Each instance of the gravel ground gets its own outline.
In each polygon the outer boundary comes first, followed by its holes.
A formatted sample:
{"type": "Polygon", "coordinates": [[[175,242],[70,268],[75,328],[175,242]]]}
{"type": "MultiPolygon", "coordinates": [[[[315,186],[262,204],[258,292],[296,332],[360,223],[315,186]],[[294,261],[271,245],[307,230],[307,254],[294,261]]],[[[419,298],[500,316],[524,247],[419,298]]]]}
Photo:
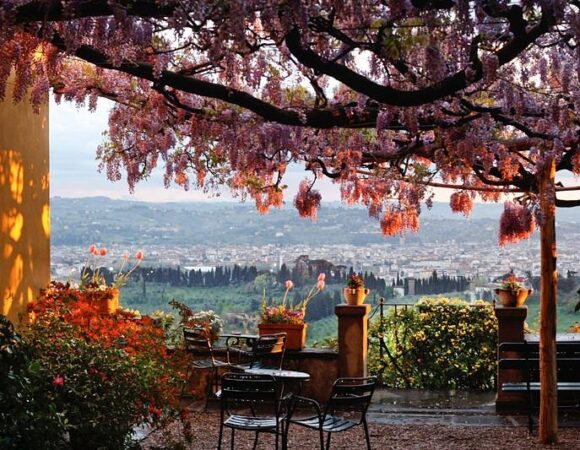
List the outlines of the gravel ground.
{"type": "MultiPolygon", "coordinates": [[[[526,427],[480,427],[429,425],[387,425],[371,423],[369,428],[372,450],[395,449],[426,449],[430,450],[471,449],[524,449],[528,450],[552,448],[570,450],[580,449],[580,428],[560,428],[559,433],[559,443],[551,446],[543,446],[537,443],[537,436],[530,436],[526,427]]],[[[217,448],[219,425],[219,415],[214,412],[192,412],[190,418],[193,427],[194,441],[189,449],[209,450],[217,448]]],[[[363,427],[357,427],[349,431],[332,435],[331,449],[365,450],[363,427]]],[[[292,426],[289,435],[289,450],[295,449],[306,450],[319,448],[318,432],[292,426]]],[[[236,450],[251,449],[253,442],[253,433],[239,432],[236,435],[236,450]]],[[[148,449],[163,448],[164,438],[161,433],[156,433],[148,438],[144,443],[148,449]]],[[[274,448],[273,436],[261,434],[258,449],[269,450],[274,448]]],[[[226,432],[223,448],[229,449],[229,432],[226,432]]],[[[174,426],[169,432],[175,434],[179,433],[179,426],[174,426]]]]}

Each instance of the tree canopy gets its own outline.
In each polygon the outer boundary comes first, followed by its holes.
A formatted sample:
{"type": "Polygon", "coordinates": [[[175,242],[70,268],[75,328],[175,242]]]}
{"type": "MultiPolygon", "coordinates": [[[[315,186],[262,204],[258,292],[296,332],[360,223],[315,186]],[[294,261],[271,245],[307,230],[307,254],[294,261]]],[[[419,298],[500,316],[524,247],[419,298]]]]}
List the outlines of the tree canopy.
{"type": "MultiPolygon", "coordinates": [[[[261,212],[283,204],[285,171],[290,163],[302,163],[308,173],[293,201],[301,216],[315,218],[321,199],[315,180],[328,176],[339,186],[344,202],[365,204],[371,216],[378,218],[383,232],[390,235],[418,228],[421,206],[432,202],[434,186],[452,187],[451,210],[468,214],[476,197],[493,202],[510,192],[500,223],[500,244],[529,236],[541,216],[538,206],[539,178],[546,161],[556,160],[556,169],[580,175],[580,45],[580,1],[548,0],[317,0],[206,0],[202,1],[134,0],[0,1],[0,96],[13,67],[16,74],[15,100],[20,100],[29,88],[34,106],[46,99],[52,86],[56,96],[95,108],[99,96],[113,100],[107,140],[97,151],[101,167],[112,181],[126,177],[131,190],[160,164],[165,168],[165,183],[211,190],[226,184],[235,195],[252,198],[261,212]]],[[[557,206],[580,206],[580,200],[565,200],[552,193],[557,206]]],[[[557,184],[555,191],[573,190],[557,184]]]]}

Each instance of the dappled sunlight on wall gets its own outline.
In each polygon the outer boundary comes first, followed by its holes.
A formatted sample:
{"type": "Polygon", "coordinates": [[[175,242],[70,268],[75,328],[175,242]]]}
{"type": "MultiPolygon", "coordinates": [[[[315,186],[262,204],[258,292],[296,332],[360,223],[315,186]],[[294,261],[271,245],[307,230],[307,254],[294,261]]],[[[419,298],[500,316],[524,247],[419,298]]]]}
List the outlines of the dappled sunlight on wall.
{"type": "Polygon", "coordinates": [[[15,324],[26,310],[27,303],[36,297],[39,289],[46,286],[50,278],[50,241],[49,175],[48,140],[48,107],[41,108],[40,114],[34,114],[29,104],[25,102],[14,105],[9,94],[7,100],[0,103],[0,313],[7,315],[15,324]]]}

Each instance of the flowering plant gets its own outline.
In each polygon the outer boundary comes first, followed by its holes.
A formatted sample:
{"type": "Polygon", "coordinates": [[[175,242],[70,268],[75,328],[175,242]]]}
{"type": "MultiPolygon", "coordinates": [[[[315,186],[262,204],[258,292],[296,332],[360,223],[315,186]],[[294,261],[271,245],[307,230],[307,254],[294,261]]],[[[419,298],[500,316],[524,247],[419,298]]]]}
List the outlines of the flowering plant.
{"type": "Polygon", "coordinates": [[[360,276],[356,274],[352,274],[347,283],[347,287],[351,289],[365,288],[364,287],[364,279],[360,276]]]}
{"type": "Polygon", "coordinates": [[[263,295],[262,308],[260,316],[262,323],[276,323],[295,324],[299,325],[304,323],[305,319],[306,310],[309,303],[315,296],[325,288],[325,274],[321,273],[318,277],[317,282],[309,291],[305,298],[296,305],[291,305],[287,304],[287,299],[289,291],[295,286],[291,280],[287,280],[285,284],[286,290],[281,304],[276,304],[273,300],[271,305],[267,305],[266,301],[265,290],[263,295]]]}
{"type": "Polygon", "coordinates": [[[171,306],[179,311],[180,319],[178,330],[180,335],[182,336],[182,327],[192,328],[193,327],[200,327],[205,329],[208,338],[214,343],[220,336],[223,326],[223,321],[219,315],[212,310],[195,312],[195,314],[190,307],[174,299],[169,302],[171,306]]]}
{"type": "Polygon", "coordinates": [[[69,437],[68,449],[85,450],[135,448],[133,430],[138,426],[160,427],[174,420],[178,412],[181,383],[188,363],[179,352],[167,353],[163,329],[155,325],[152,319],[135,312],[119,309],[111,315],[102,315],[99,308],[85,299],[92,293],[67,284],[54,282],[34,301],[29,304],[30,324],[25,330],[24,338],[30,349],[28,366],[32,369],[26,376],[38,389],[31,393],[33,399],[26,402],[30,404],[48,404],[47,411],[59,421],[49,423],[51,428],[45,432],[46,424],[40,429],[36,423],[19,423],[27,431],[25,438],[37,440],[42,445],[20,445],[15,448],[61,448],[64,435],[69,437]]]}
{"type": "Polygon", "coordinates": [[[511,292],[516,292],[520,290],[525,288],[523,284],[523,278],[519,277],[516,277],[514,273],[511,273],[508,277],[503,280],[500,288],[506,290],[513,291],[511,292]]]}
{"type": "Polygon", "coordinates": [[[141,250],[136,252],[135,257],[136,262],[130,270],[123,272],[130,259],[128,253],[123,254],[122,263],[118,273],[114,276],[111,284],[107,287],[107,280],[103,272],[96,264],[97,258],[106,256],[108,252],[105,247],[99,249],[95,244],[89,245],[89,255],[86,263],[81,273],[80,288],[99,288],[101,289],[109,287],[113,289],[118,289],[124,286],[128,281],[130,276],[139,265],[143,259],[144,255],[141,250]]]}

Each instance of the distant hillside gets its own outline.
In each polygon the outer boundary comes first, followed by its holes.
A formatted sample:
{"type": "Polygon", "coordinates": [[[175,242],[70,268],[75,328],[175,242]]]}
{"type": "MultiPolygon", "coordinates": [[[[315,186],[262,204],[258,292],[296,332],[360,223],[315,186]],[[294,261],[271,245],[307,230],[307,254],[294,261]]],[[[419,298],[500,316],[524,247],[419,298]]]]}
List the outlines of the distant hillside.
{"type": "MultiPolygon", "coordinates": [[[[260,215],[250,203],[216,202],[164,203],[151,203],[109,199],[104,197],[80,198],[76,199],[55,197],[51,200],[52,240],[53,245],[83,245],[96,241],[124,244],[145,245],[149,244],[188,245],[202,244],[213,245],[267,244],[294,245],[344,244],[363,245],[382,242],[399,243],[401,239],[382,236],[378,222],[368,216],[366,209],[359,207],[350,208],[338,203],[323,204],[316,223],[299,218],[293,207],[286,205],[280,210],[274,209],[266,215],[260,215]]],[[[477,204],[470,218],[451,213],[448,204],[436,203],[431,210],[424,210],[421,216],[421,230],[416,234],[406,234],[405,242],[445,242],[452,239],[456,241],[489,243],[496,242],[498,221],[503,206],[477,204]]],[[[575,230],[580,219],[580,208],[559,211],[559,232],[564,232],[568,229],[575,230]]]]}

